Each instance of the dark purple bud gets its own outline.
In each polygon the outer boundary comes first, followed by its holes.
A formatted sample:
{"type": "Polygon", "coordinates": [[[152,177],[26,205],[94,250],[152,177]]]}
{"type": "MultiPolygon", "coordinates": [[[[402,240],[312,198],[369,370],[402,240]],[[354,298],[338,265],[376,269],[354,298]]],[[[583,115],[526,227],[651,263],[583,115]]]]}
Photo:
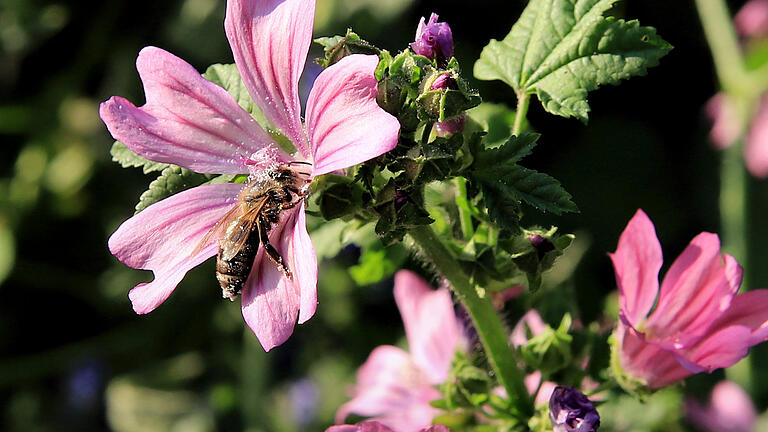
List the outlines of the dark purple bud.
{"type": "Polygon", "coordinates": [[[442,122],[435,123],[434,128],[436,134],[441,137],[449,137],[457,133],[463,132],[466,125],[466,114],[462,114],[455,117],[442,122]]]}
{"type": "Polygon", "coordinates": [[[452,73],[445,73],[441,74],[435,79],[430,87],[430,90],[449,89],[458,90],[458,86],[456,81],[451,74],[452,73]]]}
{"type": "Polygon", "coordinates": [[[530,235],[529,238],[532,245],[536,250],[539,260],[541,260],[547,252],[554,250],[555,248],[552,242],[546,238],[542,236],[538,235],[530,235]]]}
{"type": "Polygon", "coordinates": [[[571,387],[557,386],[552,393],[549,404],[550,412],[550,418],[554,432],[593,432],[597,431],[600,425],[600,417],[592,402],[580,391],[571,387]]]}
{"type": "Polygon", "coordinates": [[[447,64],[447,60],[453,57],[454,49],[452,34],[450,27],[447,23],[443,22],[438,23],[438,14],[432,13],[428,23],[425,23],[425,19],[422,17],[417,29],[415,41],[409,45],[415,53],[437,61],[441,65],[447,64]]]}
{"type": "Polygon", "coordinates": [[[410,199],[410,196],[405,192],[399,189],[398,188],[395,192],[395,209],[398,210],[404,206],[410,199]]]}

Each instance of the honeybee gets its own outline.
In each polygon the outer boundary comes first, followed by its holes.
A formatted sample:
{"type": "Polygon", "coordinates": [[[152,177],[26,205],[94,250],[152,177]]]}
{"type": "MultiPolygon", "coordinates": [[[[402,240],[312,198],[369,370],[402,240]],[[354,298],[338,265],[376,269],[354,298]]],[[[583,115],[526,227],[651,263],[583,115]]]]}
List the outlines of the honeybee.
{"type": "Polygon", "coordinates": [[[216,276],[222,290],[222,296],[233,301],[241,291],[251,270],[259,245],[263,246],[266,254],[279,268],[287,278],[291,279],[292,275],[283,258],[270,242],[269,234],[273,225],[278,223],[283,212],[296,206],[306,197],[305,187],[309,181],[309,174],[295,170],[289,165],[296,164],[309,164],[305,162],[291,162],[287,164],[282,164],[249,180],[238,195],[237,202],[229,212],[218,221],[204,237],[192,255],[196,254],[213,238],[219,237],[219,247],[216,266],[216,276]]]}

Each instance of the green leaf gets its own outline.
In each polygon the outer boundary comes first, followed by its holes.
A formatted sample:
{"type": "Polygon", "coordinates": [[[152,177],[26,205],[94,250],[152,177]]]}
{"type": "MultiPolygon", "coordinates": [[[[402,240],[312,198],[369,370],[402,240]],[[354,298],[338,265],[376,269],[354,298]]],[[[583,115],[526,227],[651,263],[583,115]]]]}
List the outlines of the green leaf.
{"type": "Polygon", "coordinates": [[[176,166],[169,166],[163,170],[159,177],[150,183],[149,188],[140,196],[139,201],[135,208],[136,214],[153,204],[181,191],[203,184],[212,179],[211,177],[201,174],[176,166]]]}
{"type": "Polygon", "coordinates": [[[532,0],[503,41],[492,40],[483,50],[474,68],[475,77],[484,80],[501,80],[513,87],[518,95],[535,93],[547,111],[565,117],[575,117],[586,123],[588,115],[587,93],[604,84],[616,84],[622,79],[645,74],[648,67],[656,66],[660,58],[671,50],[672,46],[658,36],[653,27],[641,27],[637,21],[626,21],[602,15],[618,0],[532,0]]]}
{"type": "Polygon", "coordinates": [[[565,191],[557,180],[546,174],[542,173],[516,165],[501,164],[474,172],[473,177],[479,181],[484,190],[484,196],[488,192],[504,195],[510,195],[531,205],[543,211],[547,211],[559,215],[565,212],[577,212],[578,209],[571,199],[571,195],[565,191]]]}
{"type": "Polygon", "coordinates": [[[220,86],[233,96],[233,97],[242,108],[256,117],[262,116],[260,110],[251,97],[241,78],[238,70],[235,64],[215,64],[208,67],[202,76],[208,80],[220,86]]]}
{"type": "Polygon", "coordinates": [[[161,171],[170,166],[170,164],[151,161],[140,156],[132,151],[124,144],[116,140],[110,151],[113,161],[119,163],[123,168],[136,167],[141,167],[145,174],[155,171],[161,171]]]}
{"type": "Polygon", "coordinates": [[[518,136],[512,136],[507,139],[505,143],[500,146],[483,150],[480,154],[476,156],[476,162],[477,166],[492,166],[501,163],[515,163],[531,153],[532,149],[537,145],[537,141],[541,134],[525,132],[518,136]]]}
{"type": "Polygon", "coordinates": [[[348,269],[349,274],[358,286],[364,286],[376,283],[394,274],[406,260],[408,256],[408,251],[400,244],[396,244],[383,248],[380,242],[376,242],[374,245],[363,248],[358,264],[353,266],[348,269]]]}

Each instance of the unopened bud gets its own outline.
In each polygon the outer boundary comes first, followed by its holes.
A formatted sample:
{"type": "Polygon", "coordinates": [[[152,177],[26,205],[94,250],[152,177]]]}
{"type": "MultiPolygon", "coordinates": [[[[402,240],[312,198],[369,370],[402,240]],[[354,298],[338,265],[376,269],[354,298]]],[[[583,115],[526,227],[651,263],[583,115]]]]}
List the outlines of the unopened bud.
{"type": "Polygon", "coordinates": [[[438,14],[432,13],[428,23],[425,23],[425,19],[422,17],[417,29],[415,41],[409,45],[415,53],[437,61],[438,65],[443,65],[447,64],[448,60],[453,57],[454,50],[454,46],[451,29],[447,23],[443,22],[438,23],[438,14]]]}

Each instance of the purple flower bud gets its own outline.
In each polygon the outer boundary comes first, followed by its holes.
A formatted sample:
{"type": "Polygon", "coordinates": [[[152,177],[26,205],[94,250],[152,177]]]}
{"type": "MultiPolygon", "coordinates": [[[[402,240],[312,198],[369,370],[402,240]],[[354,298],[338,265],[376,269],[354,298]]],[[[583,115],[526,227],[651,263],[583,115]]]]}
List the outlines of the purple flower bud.
{"type": "Polygon", "coordinates": [[[430,90],[448,89],[457,90],[458,86],[456,81],[453,77],[451,73],[445,72],[447,73],[440,74],[433,82],[430,87],[430,90]]]}
{"type": "Polygon", "coordinates": [[[532,246],[536,249],[538,257],[541,260],[547,252],[554,250],[555,248],[552,242],[546,238],[542,236],[538,235],[530,235],[529,238],[532,246]]]}
{"type": "Polygon", "coordinates": [[[441,137],[449,137],[457,133],[463,132],[466,125],[466,114],[462,114],[442,122],[435,123],[434,128],[436,134],[441,137]]]}
{"type": "Polygon", "coordinates": [[[405,192],[399,189],[398,188],[395,192],[395,209],[398,210],[402,208],[410,199],[410,196],[405,192]]]}
{"type": "Polygon", "coordinates": [[[571,387],[557,386],[553,392],[549,402],[550,414],[550,418],[554,432],[593,432],[597,431],[600,425],[600,417],[592,402],[580,391],[571,387]]]}
{"type": "Polygon", "coordinates": [[[424,56],[428,58],[437,60],[438,64],[443,65],[447,64],[447,60],[453,57],[454,47],[451,29],[449,25],[444,22],[438,23],[438,14],[432,13],[428,23],[425,23],[424,17],[422,17],[417,29],[415,41],[409,45],[415,53],[424,56]]]}

